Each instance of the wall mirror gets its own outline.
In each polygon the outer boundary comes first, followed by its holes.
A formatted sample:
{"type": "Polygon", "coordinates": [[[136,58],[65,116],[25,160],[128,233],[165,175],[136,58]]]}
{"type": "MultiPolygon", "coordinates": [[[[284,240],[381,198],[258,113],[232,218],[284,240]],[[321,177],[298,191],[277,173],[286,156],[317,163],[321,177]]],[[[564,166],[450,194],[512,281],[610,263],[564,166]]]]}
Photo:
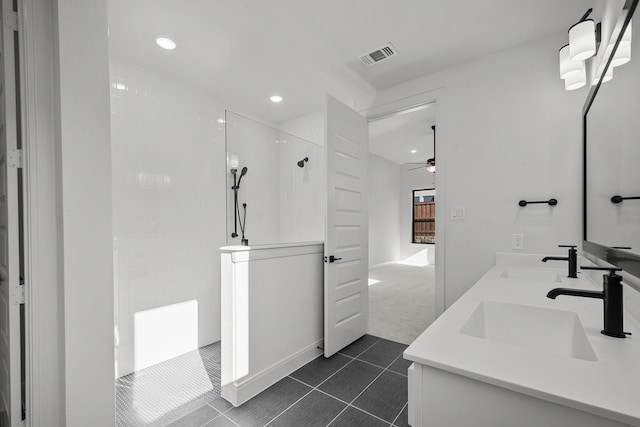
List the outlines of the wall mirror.
{"type": "Polygon", "coordinates": [[[583,250],[617,266],[640,278],[640,36],[637,29],[629,46],[623,36],[635,11],[638,0],[626,2],[620,18],[621,25],[612,36],[615,46],[608,58],[603,59],[609,70],[613,69],[613,78],[608,81],[602,76],[590,92],[584,107],[584,230],[583,250]],[[631,48],[631,60],[623,65],[617,66],[624,50],[631,48]]]}

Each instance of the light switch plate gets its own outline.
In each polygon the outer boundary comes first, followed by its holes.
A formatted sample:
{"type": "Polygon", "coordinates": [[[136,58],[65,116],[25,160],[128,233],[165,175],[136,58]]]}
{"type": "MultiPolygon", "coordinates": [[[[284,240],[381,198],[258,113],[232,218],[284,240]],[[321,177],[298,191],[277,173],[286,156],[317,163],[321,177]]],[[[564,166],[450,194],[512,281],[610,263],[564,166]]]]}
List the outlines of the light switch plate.
{"type": "Polygon", "coordinates": [[[466,212],[465,206],[451,206],[450,211],[450,219],[453,220],[465,220],[466,216],[466,212]]]}

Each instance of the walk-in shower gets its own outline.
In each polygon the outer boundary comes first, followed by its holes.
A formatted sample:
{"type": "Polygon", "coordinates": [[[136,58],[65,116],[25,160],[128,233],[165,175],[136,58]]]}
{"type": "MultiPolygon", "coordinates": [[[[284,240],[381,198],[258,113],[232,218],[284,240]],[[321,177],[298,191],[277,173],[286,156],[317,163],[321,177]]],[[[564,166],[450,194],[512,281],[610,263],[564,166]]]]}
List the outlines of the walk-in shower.
{"type": "Polygon", "coordinates": [[[242,233],[245,241],[250,235],[250,246],[322,241],[324,237],[324,147],[286,132],[226,110],[225,119],[226,143],[227,245],[233,246],[243,244],[242,233]],[[242,178],[246,169],[250,170],[250,178],[242,178]],[[250,229],[245,228],[248,221],[250,229]]]}

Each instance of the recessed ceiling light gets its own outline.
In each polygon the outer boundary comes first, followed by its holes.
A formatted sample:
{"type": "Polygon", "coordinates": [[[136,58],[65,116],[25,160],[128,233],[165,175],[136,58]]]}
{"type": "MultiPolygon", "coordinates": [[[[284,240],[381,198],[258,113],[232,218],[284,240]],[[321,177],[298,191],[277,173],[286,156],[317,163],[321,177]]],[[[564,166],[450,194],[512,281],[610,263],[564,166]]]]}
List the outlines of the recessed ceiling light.
{"type": "Polygon", "coordinates": [[[411,151],[412,155],[413,154],[417,153],[417,151],[418,150],[414,149],[412,150],[411,151]]]}
{"type": "Polygon", "coordinates": [[[217,122],[221,124],[225,123],[225,120],[223,118],[219,118],[218,117],[217,122]]]}
{"type": "Polygon", "coordinates": [[[156,43],[162,48],[168,50],[174,50],[176,47],[176,43],[172,40],[168,38],[164,37],[159,37],[156,39],[156,43]]]}
{"type": "Polygon", "coordinates": [[[279,102],[283,101],[283,97],[278,95],[274,95],[270,97],[270,100],[275,103],[279,103],[279,102]]]}

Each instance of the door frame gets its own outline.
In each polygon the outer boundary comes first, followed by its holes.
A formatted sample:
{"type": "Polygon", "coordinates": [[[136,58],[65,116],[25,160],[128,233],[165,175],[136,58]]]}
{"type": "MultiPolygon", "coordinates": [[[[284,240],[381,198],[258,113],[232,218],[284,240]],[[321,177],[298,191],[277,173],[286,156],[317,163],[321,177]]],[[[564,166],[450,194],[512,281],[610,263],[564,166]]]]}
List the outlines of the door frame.
{"type": "Polygon", "coordinates": [[[55,147],[56,143],[56,130],[54,42],[53,38],[54,12],[52,2],[18,0],[18,11],[21,105],[22,123],[24,214],[25,304],[25,346],[26,394],[25,399],[26,413],[25,420],[27,426],[60,425],[64,422],[64,364],[63,315],[61,311],[61,270],[59,264],[58,200],[59,194],[55,147]]]}
{"type": "Polygon", "coordinates": [[[439,317],[446,309],[446,283],[445,278],[446,266],[446,233],[445,229],[446,223],[446,188],[447,130],[445,117],[446,111],[446,96],[444,87],[398,99],[364,109],[358,110],[369,121],[373,118],[409,109],[420,105],[432,103],[436,103],[436,118],[435,123],[438,130],[438,137],[436,141],[436,152],[438,153],[435,183],[438,194],[438,203],[436,203],[436,218],[435,222],[436,236],[445,236],[435,244],[435,294],[434,298],[435,318],[439,317]]]}

